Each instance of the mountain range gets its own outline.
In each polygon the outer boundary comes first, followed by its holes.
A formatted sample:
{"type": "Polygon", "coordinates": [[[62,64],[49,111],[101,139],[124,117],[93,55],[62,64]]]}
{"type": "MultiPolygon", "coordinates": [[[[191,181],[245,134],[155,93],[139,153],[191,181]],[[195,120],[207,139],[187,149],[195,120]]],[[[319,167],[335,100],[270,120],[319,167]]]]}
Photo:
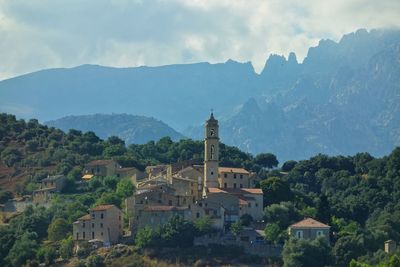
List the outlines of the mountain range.
{"type": "Polygon", "coordinates": [[[163,122],[149,117],[129,115],[127,114],[96,114],[92,115],[69,116],[46,122],[44,123],[48,126],[58,128],[66,132],[70,129],[76,129],[84,132],[91,131],[95,132],[100,138],[105,139],[111,136],[117,136],[125,141],[126,144],[144,144],[152,140],[156,141],[163,137],[168,136],[173,140],[176,141],[183,138],[183,135],[173,129],[163,122]]]}
{"type": "Polygon", "coordinates": [[[13,113],[20,117],[35,117],[42,121],[55,119],[69,115],[104,113],[126,113],[154,117],[161,120],[191,138],[202,138],[202,124],[209,114],[211,107],[220,121],[222,141],[252,153],[271,152],[276,154],[281,162],[288,159],[303,159],[318,153],[347,155],[363,151],[379,156],[389,153],[394,147],[400,145],[400,31],[396,29],[380,30],[360,30],[343,36],[339,42],[322,39],[316,47],[311,47],[302,63],[298,62],[294,53],[288,56],[270,55],[261,74],[257,74],[250,63],[239,63],[232,60],[218,64],[200,63],[153,67],[116,68],[88,65],[67,69],[48,69],[0,81],[0,111],[13,113]]]}

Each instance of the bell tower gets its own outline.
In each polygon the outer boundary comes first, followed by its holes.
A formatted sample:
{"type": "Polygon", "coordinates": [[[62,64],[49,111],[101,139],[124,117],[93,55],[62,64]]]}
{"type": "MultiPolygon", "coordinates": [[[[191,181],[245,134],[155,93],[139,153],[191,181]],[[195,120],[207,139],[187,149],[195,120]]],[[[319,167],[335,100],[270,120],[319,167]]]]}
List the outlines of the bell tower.
{"type": "Polygon", "coordinates": [[[204,186],[208,188],[218,188],[219,186],[218,178],[219,156],[219,130],[218,121],[214,117],[212,111],[210,117],[206,122],[205,127],[205,134],[204,147],[205,145],[204,154],[204,186]]]}

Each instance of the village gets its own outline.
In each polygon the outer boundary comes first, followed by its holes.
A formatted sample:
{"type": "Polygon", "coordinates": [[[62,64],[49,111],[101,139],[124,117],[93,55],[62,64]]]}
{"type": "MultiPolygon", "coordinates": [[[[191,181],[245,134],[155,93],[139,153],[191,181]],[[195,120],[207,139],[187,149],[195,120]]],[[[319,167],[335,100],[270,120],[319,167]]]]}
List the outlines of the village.
{"type": "MultiPolygon", "coordinates": [[[[159,228],[174,216],[179,216],[188,221],[193,222],[207,217],[215,231],[211,234],[194,238],[194,245],[222,244],[226,245],[233,244],[242,246],[249,253],[268,257],[281,255],[283,245],[270,243],[265,240],[265,227],[264,214],[263,191],[257,187],[260,181],[258,175],[243,168],[224,167],[219,165],[219,125],[212,112],[210,118],[205,122],[204,161],[194,160],[146,167],[145,173],[133,167],[123,169],[116,161],[108,159],[91,161],[85,165],[79,186],[83,186],[95,177],[115,176],[119,178],[128,177],[135,189],[133,195],[125,199],[123,211],[111,203],[96,206],[88,210],[88,214],[77,219],[73,224],[73,238],[76,251],[82,242],[89,242],[93,248],[108,247],[132,239],[139,230],[148,227],[155,229],[159,228]],[[230,226],[244,218],[249,222],[234,236],[230,230],[230,226]],[[123,219],[124,215],[129,218],[128,227],[124,228],[123,219]]],[[[36,191],[31,195],[22,200],[11,200],[2,206],[3,211],[22,211],[29,205],[46,206],[54,196],[59,195],[65,185],[65,175],[53,175],[41,180],[36,191]]],[[[329,242],[330,236],[330,226],[310,218],[305,219],[291,225],[287,230],[287,235],[303,239],[315,239],[322,236],[329,242]]]]}

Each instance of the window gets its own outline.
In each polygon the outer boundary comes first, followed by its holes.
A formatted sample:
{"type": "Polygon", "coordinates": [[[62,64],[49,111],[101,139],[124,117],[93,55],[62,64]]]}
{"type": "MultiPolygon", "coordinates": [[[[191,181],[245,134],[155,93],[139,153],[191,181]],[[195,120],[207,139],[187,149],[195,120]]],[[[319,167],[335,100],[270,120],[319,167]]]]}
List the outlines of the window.
{"type": "Polygon", "coordinates": [[[236,173],[233,175],[235,180],[237,178],[237,174],[236,173]]]}
{"type": "Polygon", "coordinates": [[[196,218],[199,218],[200,217],[200,213],[198,211],[196,214],[196,218]]]}
{"type": "Polygon", "coordinates": [[[211,145],[210,159],[214,159],[215,155],[215,149],[214,145],[211,145]]]}
{"type": "Polygon", "coordinates": [[[255,203],[255,206],[258,207],[258,203],[255,203]]]}
{"type": "Polygon", "coordinates": [[[302,237],[303,239],[303,231],[299,230],[301,231],[296,231],[296,237],[301,239],[302,237]]]}
{"type": "Polygon", "coordinates": [[[95,237],[95,233],[93,232],[92,232],[92,239],[96,238],[95,237]]]}
{"type": "Polygon", "coordinates": [[[319,230],[317,232],[317,237],[324,236],[324,235],[323,231],[319,230]]]}
{"type": "Polygon", "coordinates": [[[240,184],[240,188],[243,188],[243,186],[244,185],[240,184]]]}
{"type": "Polygon", "coordinates": [[[119,221],[121,221],[121,215],[119,215],[119,221]]]}
{"type": "Polygon", "coordinates": [[[224,173],[224,178],[227,178],[227,173],[224,173]]]}
{"type": "Polygon", "coordinates": [[[104,214],[102,213],[101,213],[100,218],[103,219],[104,218],[104,214]]]}
{"type": "Polygon", "coordinates": [[[92,228],[94,228],[94,223],[92,223],[92,228]]]}
{"type": "Polygon", "coordinates": [[[92,213],[92,219],[95,219],[95,213],[92,213]]]}
{"type": "Polygon", "coordinates": [[[101,232],[101,236],[103,236],[103,232],[101,232]]]}
{"type": "Polygon", "coordinates": [[[168,202],[170,207],[171,205],[172,207],[172,200],[170,200],[168,202]]]}
{"type": "Polygon", "coordinates": [[[224,188],[227,188],[227,183],[224,183],[224,188]]]}
{"type": "Polygon", "coordinates": [[[233,185],[233,188],[236,188],[237,187],[235,182],[233,185]]]}
{"type": "Polygon", "coordinates": [[[211,175],[215,174],[213,173],[215,172],[211,171],[211,175]]]}
{"type": "Polygon", "coordinates": [[[103,223],[100,223],[100,228],[103,228],[103,223]]]}
{"type": "Polygon", "coordinates": [[[85,232],[83,232],[83,239],[85,239],[85,232]]]}
{"type": "Polygon", "coordinates": [[[85,228],[85,222],[83,222],[82,228],[85,228]]]}

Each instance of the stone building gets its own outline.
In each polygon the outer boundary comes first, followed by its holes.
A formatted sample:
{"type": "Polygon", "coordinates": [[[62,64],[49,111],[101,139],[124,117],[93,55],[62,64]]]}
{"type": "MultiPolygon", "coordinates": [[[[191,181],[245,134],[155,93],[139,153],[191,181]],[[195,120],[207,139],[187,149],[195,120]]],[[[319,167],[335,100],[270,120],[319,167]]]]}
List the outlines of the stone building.
{"type": "Polygon", "coordinates": [[[45,203],[49,201],[53,196],[56,193],[58,193],[62,191],[64,187],[66,178],[64,175],[57,175],[53,176],[47,176],[49,177],[43,179],[39,182],[38,183],[39,189],[32,192],[32,199],[33,203],[45,203]]]}
{"type": "Polygon", "coordinates": [[[106,246],[117,243],[122,236],[122,229],[123,221],[122,214],[121,210],[114,205],[100,205],[89,210],[89,214],[83,216],[73,223],[73,238],[75,241],[90,240],[97,240],[102,242],[106,246]]]}
{"type": "Polygon", "coordinates": [[[330,241],[330,226],[322,223],[318,221],[311,218],[306,218],[294,224],[290,225],[288,229],[289,233],[290,236],[298,238],[310,239],[314,239],[321,236],[325,237],[328,242],[330,241]]]}
{"type": "Polygon", "coordinates": [[[247,214],[251,215],[254,220],[262,220],[263,212],[263,193],[261,189],[254,188],[258,180],[258,176],[242,168],[219,167],[219,127],[218,122],[212,114],[205,124],[204,157],[203,166],[197,161],[189,161],[166,165],[149,166],[145,169],[149,176],[137,184],[137,190],[133,197],[126,199],[127,212],[131,218],[130,223],[133,231],[146,225],[157,227],[162,224],[173,215],[179,215],[190,221],[195,221],[205,216],[209,216],[215,228],[224,229],[226,225],[239,220],[240,216],[247,214]]]}

